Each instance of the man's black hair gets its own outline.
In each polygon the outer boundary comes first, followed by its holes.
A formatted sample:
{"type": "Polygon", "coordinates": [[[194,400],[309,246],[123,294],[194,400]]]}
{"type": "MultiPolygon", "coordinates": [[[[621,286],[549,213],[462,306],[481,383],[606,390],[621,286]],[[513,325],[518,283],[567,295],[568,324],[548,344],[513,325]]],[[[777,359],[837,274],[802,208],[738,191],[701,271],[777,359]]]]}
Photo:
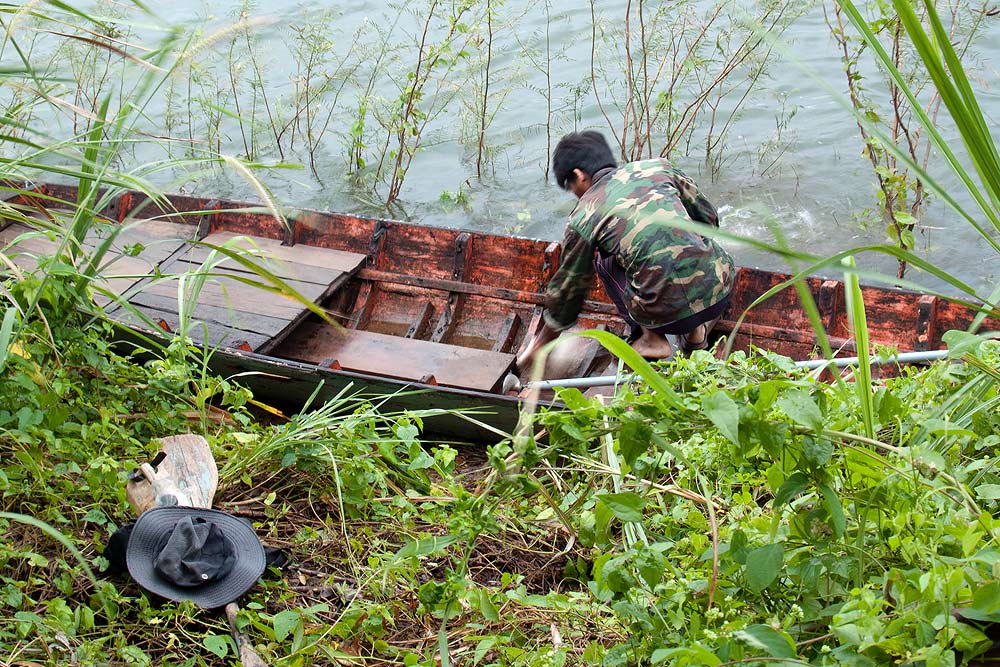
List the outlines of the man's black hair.
{"type": "Polygon", "coordinates": [[[568,189],[569,184],[575,181],[574,169],[579,169],[591,177],[601,169],[607,167],[616,167],[617,163],[610,147],[603,135],[596,131],[588,130],[577,133],[570,133],[564,136],[558,143],[553,153],[553,169],[558,186],[562,189],[568,189]]]}

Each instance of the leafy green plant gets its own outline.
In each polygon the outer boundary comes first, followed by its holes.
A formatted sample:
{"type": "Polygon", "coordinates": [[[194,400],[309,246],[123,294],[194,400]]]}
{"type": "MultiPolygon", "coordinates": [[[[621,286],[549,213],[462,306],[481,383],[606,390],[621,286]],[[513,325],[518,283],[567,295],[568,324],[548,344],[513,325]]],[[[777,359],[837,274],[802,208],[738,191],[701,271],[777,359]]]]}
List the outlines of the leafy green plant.
{"type": "MultiPolygon", "coordinates": [[[[914,7],[904,2],[893,2],[901,26],[916,52],[935,90],[943,102],[966,151],[971,170],[964,165],[943,135],[931,115],[924,111],[909,80],[897,67],[855,4],[849,0],[844,0],[841,4],[845,13],[899,94],[906,100],[929,141],[964,188],[976,209],[970,210],[958,200],[864,114],[857,114],[859,121],[883,147],[912,172],[936,196],[942,199],[991,247],[1000,253],[1000,245],[991,234],[1000,228],[1000,182],[997,177],[1000,155],[960,58],[933,3],[923,2],[928,28],[924,27],[914,7]]],[[[1000,294],[999,288],[987,301],[995,303],[1000,294]]]]}
{"type": "MultiPolygon", "coordinates": [[[[375,179],[386,183],[385,205],[388,209],[399,198],[407,172],[420,146],[428,123],[440,113],[455,94],[454,87],[445,85],[448,75],[456,71],[457,66],[468,54],[467,48],[472,37],[466,22],[476,3],[468,0],[447,5],[437,0],[429,0],[421,18],[414,66],[396,84],[399,89],[399,96],[374,114],[385,136],[375,173],[375,179]]],[[[405,11],[419,11],[408,7],[405,11]]]]}
{"type": "MultiPolygon", "coordinates": [[[[916,245],[914,234],[927,203],[924,183],[919,175],[913,176],[909,167],[883,146],[883,137],[889,140],[914,163],[926,170],[931,154],[925,129],[917,120],[917,114],[911,106],[919,101],[922,116],[937,119],[942,100],[935,87],[927,85],[931,80],[911,45],[907,43],[901,17],[890,3],[874,3],[867,5],[867,33],[861,36],[848,30],[843,14],[851,12],[850,23],[858,19],[859,13],[832,1],[832,16],[827,12],[827,23],[841,50],[850,102],[859,117],[867,120],[858,124],[865,147],[864,151],[871,163],[878,186],[879,214],[888,224],[887,229],[890,239],[902,249],[911,251],[916,245]],[[889,100],[879,100],[883,86],[866,80],[871,76],[864,73],[865,51],[871,49],[873,39],[884,45],[883,53],[890,57],[893,68],[903,75],[908,94],[904,93],[892,76],[887,77],[885,88],[889,100]],[[882,137],[870,136],[869,126],[877,126],[883,130],[882,137]]],[[[956,3],[946,11],[948,41],[956,45],[955,54],[968,61],[973,40],[984,27],[987,13],[956,3]]],[[[905,276],[906,263],[902,260],[898,261],[897,277],[905,276]]]]}

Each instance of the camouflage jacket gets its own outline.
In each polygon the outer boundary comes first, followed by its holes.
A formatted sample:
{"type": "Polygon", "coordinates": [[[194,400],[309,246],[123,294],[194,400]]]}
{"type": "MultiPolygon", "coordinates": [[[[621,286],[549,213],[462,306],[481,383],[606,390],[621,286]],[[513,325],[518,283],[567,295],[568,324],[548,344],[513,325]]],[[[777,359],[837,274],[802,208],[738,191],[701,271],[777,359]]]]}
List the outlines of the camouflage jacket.
{"type": "Polygon", "coordinates": [[[583,196],[570,216],[562,245],[561,263],[546,291],[545,322],[556,331],[573,326],[580,312],[594,273],[593,258],[596,251],[612,255],[625,270],[629,280],[625,290],[625,303],[630,316],[642,326],[654,328],[691,316],[717,303],[731,292],[736,276],[735,261],[719,244],[708,238],[672,227],[671,221],[696,221],[718,227],[718,213],[689,177],[663,159],[649,159],[594,173],[592,186],[583,196]]]}

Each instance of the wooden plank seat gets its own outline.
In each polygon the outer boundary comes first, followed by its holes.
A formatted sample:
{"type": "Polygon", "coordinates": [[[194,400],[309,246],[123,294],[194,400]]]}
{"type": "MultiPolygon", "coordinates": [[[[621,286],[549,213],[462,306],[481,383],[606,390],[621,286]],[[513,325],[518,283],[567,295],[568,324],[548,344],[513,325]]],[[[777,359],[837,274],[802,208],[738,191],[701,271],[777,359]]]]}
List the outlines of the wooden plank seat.
{"type": "MultiPolygon", "coordinates": [[[[362,254],[305,246],[282,246],[278,240],[221,232],[208,235],[199,246],[191,244],[197,233],[196,225],[160,220],[141,220],[125,225],[98,223],[89,230],[82,244],[86,253],[91,253],[107,242],[110,246],[103,258],[97,286],[126,301],[128,305],[114,304],[115,299],[96,289],[94,299],[114,319],[127,325],[148,328],[150,321],[170,332],[185,331],[195,342],[265,352],[276,344],[310,312],[303,304],[241,281],[268,282],[246,267],[219,252],[208,262],[213,249],[207,245],[228,247],[268,270],[313,303],[320,303],[359,270],[367,258],[362,254]],[[191,272],[200,270],[209,274],[199,289],[191,272]],[[187,273],[186,289],[178,293],[178,277],[187,273]],[[180,311],[187,312],[186,327],[181,321],[180,311]]],[[[51,255],[59,248],[59,241],[23,223],[11,223],[0,230],[0,248],[21,271],[35,271],[40,257],[51,255]]]]}
{"type": "MultiPolygon", "coordinates": [[[[319,303],[344,284],[365,263],[366,255],[329,249],[304,246],[283,246],[279,240],[218,232],[201,239],[202,245],[190,245],[161,263],[159,272],[168,278],[149,279],[141,290],[129,298],[130,307],[175,332],[181,325],[179,313],[183,311],[201,325],[187,328],[185,333],[198,343],[267,352],[282,340],[310,311],[300,302],[243,281],[268,284],[268,280],[242,264],[208,246],[227,247],[274,275],[310,302],[319,303]],[[186,291],[178,295],[178,279],[179,275],[187,275],[186,291]],[[205,280],[199,285],[192,271],[206,274],[205,280]]],[[[112,314],[118,319],[134,325],[139,318],[128,308],[120,308],[112,314]]]]}
{"type": "Polygon", "coordinates": [[[418,339],[325,325],[311,322],[296,334],[296,349],[282,352],[308,363],[314,363],[357,372],[393,377],[398,379],[484,391],[497,390],[506,373],[511,369],[516,355],[418,339]]]}
{"type": "MultiPolygon", "coordinates": [[[[84,252],[88,255],[107,243],[107,249],[102,258],[96,285],[95,302],[105,308],[114,299],[100,292],[100,288],[120,297],[155,271],[160,263],[175,253],[194,237],[196,229],[191,225],[160,220],[141,220],[127,225],[97,223],[90,228],[82,243],[84,252]]],[[[0,247],[22,271],[34,271],[38,265],[38,258],[55,254],[60,242],[39,231],[22,223],[13,223],[0,230],[0,247]]]]}

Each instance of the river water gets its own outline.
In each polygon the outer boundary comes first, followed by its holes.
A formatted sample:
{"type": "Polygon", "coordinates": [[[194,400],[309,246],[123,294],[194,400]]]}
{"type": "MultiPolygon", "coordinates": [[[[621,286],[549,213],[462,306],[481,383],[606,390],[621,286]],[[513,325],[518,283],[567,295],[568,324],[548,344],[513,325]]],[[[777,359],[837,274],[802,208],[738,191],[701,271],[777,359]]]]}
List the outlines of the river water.
{"type": "MultiPolygon", "coordinates": [[[[866,223],[865,211],[877,206],[872,167],[864,156],[855,119],[825,86],[843,93],[845,76],[822,11],[816,6],[795,21],[781,39],[766,79],[732,126],[717,173],[709,173],[696,145],[688,155],[676,154],[671,159],[694,177],[723,214],[724,230],[770,243],[776,225],[792,248],[823,255],[886,238],[882,223],[866,223]],[[793,114],[778,134],[777,124],[782,112],[793,114]]],[[[545,76],[525,61],[525,45],[540,47],[547,27],[553,54],[553,141],[567,130],[591,128],[607,131],[607,124],[590,91],[574,94],[572,87],[585,88],[590,72],[590,3],[555,3],[546,14],[545,3],[508,0],[499,9],[493,59],[496,114],[485,137],[495,153],[483,178],[475,178],[475,142],[461,141],[467,95],[459,95],[428,127],[400,194],[400,207],[388,214],[425,223],[551,239],[560,239],[565,218],[575,200],[546,179],[545,76]]],[[[322,34],[331,40],[322,50],[336,60],[353,48],[371,47],[371,54],[360,60],[359,76],[376,56],[379,33],[401,46],[416,44],[418,21],[383,2],[316,0],[305,6],[266,1],[249,7],[249,17],[268,17],[269,23],[254,28],[256,59],[274,115],[288,114],[296,67],[294,28],[323,23],[322,34]]],[[[365,190],[350,186],[345,174],[348,130],[364,81],[346,88],[328,133],[315,153],[316,170],[276,171],[263,177],[278,199],[288,205],[377,214],[379,209],[366,201],[365,190]]],[[[946,207],[937,201],[926,210],[917,236],[917,252],[987,294],[998,281],[997,255],[946,207]]],[[[1000,112],[1000,98],[992,84],[1000,58],[1000,17],[988,20],[973,48],[981,103],[992,124],[1000,112]]],[[[174,0],[166,20],[209,32],[232,23],[241,3],[230,0],[174,0]]],[[[186,184],[185,190],[211,196],[250,197],[253,192],[235,176],[204,177],[186,184]]],[[[220,79],[235,65],[247,77],[250,66],[244,51],[228,56],[224,44],[208,51],[204,61],[220,79]]],[[[741,264],[788,271],[786,261],[735,242],[726,242],[741,264]]],[[[244,152],[243,134],[230,123],[223,133],[221,150],[235,155],[244,152]]],[[[602,19],[610,24],[624,16],[625,0],[599,2],[602,19]]],[[[896,260],[868,255],[858,258],[862,267],[894,274],[896,260]]],[[[384,101],[399,95],[391,76],[379,80],[371,95],[384,101]]],[[[923,285],[942,288],[936,279],[911,271],[907,277],[923,285]]],[[[247,113],[250,86],[241,89],[242,113],[247,113]]],[[[932,172],[952,183],[932,156],[932,172]]],[[[302,149],[285,159],[307,161],[302,149]]],[[[258,156],[263,161],[278,159],[273,151],[258,156]]],[[[396,64],[400,76],[413,64],[396,64]]],[[[366,150],[371,151],[377,134],[371,133],[366,150]]],[[[226,87],[218,82],[220,102],[226,87]]]]}

